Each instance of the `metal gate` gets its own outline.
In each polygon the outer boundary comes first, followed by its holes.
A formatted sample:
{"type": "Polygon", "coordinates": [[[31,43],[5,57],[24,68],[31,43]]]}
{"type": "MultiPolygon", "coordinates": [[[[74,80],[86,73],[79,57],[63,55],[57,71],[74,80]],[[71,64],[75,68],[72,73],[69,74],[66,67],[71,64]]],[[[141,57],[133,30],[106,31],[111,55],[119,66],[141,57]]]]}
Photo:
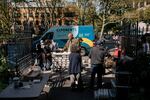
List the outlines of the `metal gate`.
{"type": "Polygon", "coordinates": [[[13,39],[12,37],[9,42],[8,40],[7,49],[7,59],[8,63],[11,68],[15,68],[16,66],[20,68],[22,67],[26,67],[30,64],[31,64],[32,59],[31,52],[32,41],[31,34],[23,33],[19,33],[15,35],[13,39]]]}
{"type": "Polygon", "coordinates": [[[147,27],[146,32],[144,27],[139,27],[139,23],[138,22],[136,23],[128,23],[124,24],[122,28],[121,41],[122,48],[123,48],[125,49],[127,54],[132,57],[133,57],[137,56],[140,50],[141,48],[142,50],[142,41],[141,39],[144,35],[149,34],[150,34],[150,33],[146,33],[148,32],[149,29],[150,31],[150,27],[147,27]]]}

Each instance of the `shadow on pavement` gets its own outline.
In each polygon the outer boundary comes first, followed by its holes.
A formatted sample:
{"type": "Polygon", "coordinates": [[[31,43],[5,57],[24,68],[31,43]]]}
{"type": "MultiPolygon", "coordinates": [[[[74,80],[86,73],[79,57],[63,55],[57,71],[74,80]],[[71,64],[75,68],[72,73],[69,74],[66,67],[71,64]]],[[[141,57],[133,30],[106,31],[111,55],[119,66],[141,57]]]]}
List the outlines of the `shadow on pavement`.
{"type": "Polygon", "coordinates": [[[56,88],[51,88],[51,90],[49,94],[49,99],[52,100],[94,100],[94,98],[93,91],[85,90],[79,91],[81,90],[71,90],[71,88],[69,87],[54,87],[56,88]]]}

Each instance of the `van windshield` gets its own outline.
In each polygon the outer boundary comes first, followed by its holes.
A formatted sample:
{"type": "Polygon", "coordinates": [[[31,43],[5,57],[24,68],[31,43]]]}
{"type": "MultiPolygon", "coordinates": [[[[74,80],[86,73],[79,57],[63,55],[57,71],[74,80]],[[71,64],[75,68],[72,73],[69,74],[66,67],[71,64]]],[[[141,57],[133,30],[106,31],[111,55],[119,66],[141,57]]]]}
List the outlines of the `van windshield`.
{"type": "Polygon", "coordinates": [[[42,39],[43,40],[49,39],[52,40],[53,38],[54,33],[52,32],[50,32],[46,34],[42,39]]]}

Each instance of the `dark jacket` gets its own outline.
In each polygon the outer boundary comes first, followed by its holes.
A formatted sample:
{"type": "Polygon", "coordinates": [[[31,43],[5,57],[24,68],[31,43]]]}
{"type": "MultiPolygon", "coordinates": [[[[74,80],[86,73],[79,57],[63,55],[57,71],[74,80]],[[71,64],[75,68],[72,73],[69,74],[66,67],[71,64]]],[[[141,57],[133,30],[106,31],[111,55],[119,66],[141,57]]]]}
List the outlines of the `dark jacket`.
{"type": "Polygon", "coordinates": [[[69,56],[69,74],[76,74],[81,72],[81,55],[78,53],[71,53],[69,56]]]}
{"type": "Polygon", "coordinates": [[[106,54],[106,53],[105,49],[101,46],[97,46],[93,47],[90,51],[89,56],[91,59],[91,64],[102,64],[104,60],[104,58],[106,54]]]}

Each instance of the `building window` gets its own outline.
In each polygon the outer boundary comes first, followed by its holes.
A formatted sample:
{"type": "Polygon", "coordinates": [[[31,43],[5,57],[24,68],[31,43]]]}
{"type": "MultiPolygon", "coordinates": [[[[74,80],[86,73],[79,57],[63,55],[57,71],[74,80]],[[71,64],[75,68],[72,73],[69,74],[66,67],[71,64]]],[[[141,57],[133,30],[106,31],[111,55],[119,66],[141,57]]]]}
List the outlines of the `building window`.
{"type": "Polygon", "coordinates": [[[62,14],[62,8],[58,8],[57,10],[58,14],[62,14]]]}
{"type": "Polygon", "coordinates": [[[39,17],[39,13],[37,13],[39,12],[35,13],[35,17],[38,18],[39,17]]]}
{"type": "Polygon", "coordinates": [[[44,13],[41,13],[41,17],[44,18],[44,13]]]}
{"type": "Polygon", "coordinates": [[[42,19],[41,24],[44,24],[44,20],[43,21],[42,19]]]}
{"type": "Polygon", "coordinates": [[[138,3],[135,3],[135,9],[139,8],[138,7],[138,3]]]}
{"type": "Polygon", "coordinates": [[[37,25],[39,25],[39,21],[37,19],[35,23],[37,25]]]}
{"type": "Polygon", "coordinates": [[[144,7],[144,2],[140,2],[140,7],[144,7]]]}
{"type": "Polygon", "coordinates": [[[17,17],[17,13],[14,13],[14,17],[16,18],[17,17]]]}
{"type": "Polygon", "coordinates": [[[22,16],[27,17],[27,14],[25,13],[22,14],[24,15],[22,16]]]}
{"type": "Polygon", "coordinates": [[[34,26],[33,25],[33,21],[30,21],[30,27],[34,26]]]}
{"type": "Polygon", "coordinates": [[[71,24],[69,20],[65,20],[65,25],[71,25],[71,24]]]}
{"type": "Polygon", "coordinates": [[[14,17],[16,18],[20,18],[21,17],[21,13],[14,13],[14,17]]]}
{"type": "Polygon", "coordinates": [[[149,0],[146,1],[148,6],[149,4],[150,6],[150,1],[149,0]]]}
{"type": "Polygon", "coordinates": [[[17,13],[17,17],[21,18],[19,17],[21,17],[21,13],[17,13]]]}
{"type": "Polygon", "coordinates": [[[17,25],[22,25],[21,21],[19,20],[16,21],[17,25]]]}
{"type": "Polygon", "coordinates": [[[50,22],[52,21],[48,20],[48,24],[52,23],[50,22]]]}
{"type": "Polygon", "coordinates": [[[33,13],[29,13],[29,17],[33,17],[33,13]]]}
{"type": "Polygon", "coordinates": [[[47,13],[47,17],[50,17],[50,15],[51,14],[47,13]]]}
{"type": "Polygon", "coordinates": [[[64,13],[64,16],[67,17],[74,17],[75,16],[75,12],[70,12],[68,13],[64,13]]]}
{"type": "Polygon", "coordinates": [[[62,20],[59,20],[59,25],[62,25],[62,20]]]}
{"type": "Polygon", "coordinates": [[[24,22],[23,20],[23,26],[28,25],[26,24],[28,23],[26,19],[24,22]]]}

